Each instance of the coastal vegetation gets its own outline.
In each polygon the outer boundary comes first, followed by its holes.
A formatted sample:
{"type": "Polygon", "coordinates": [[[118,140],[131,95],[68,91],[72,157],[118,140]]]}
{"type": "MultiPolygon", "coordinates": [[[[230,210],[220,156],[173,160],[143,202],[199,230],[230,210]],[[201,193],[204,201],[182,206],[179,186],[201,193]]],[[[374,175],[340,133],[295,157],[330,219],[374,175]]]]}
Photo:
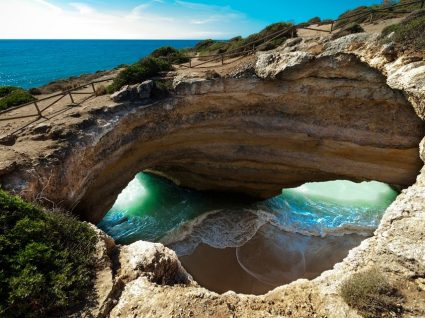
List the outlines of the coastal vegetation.
{"type": "Polygon", "coordinates": [[[3,86],[1,87],[0,88],[0,98],[4,97],[21,88],[13,86],[3,86]]]}
{"type": "Polygon", "coordinates": [[[0,87],[0,110],[2,110],[6,109],[10,107],[16,106],[30,102],[35,100],[35,98],[28,92],[22,89],[17,87],[6,86],[4,87],[0,87]]]}
{"type": "Polygon", "coordinates": [[[336,39],[347,35],[358,33],[365,32],[361,25],[357,23],[349,23],[341,28],[339,31],[333,34],[332,39],[336,39]]]}
{"type": "Polygon", "coordinates": [[[150,55],[131,65],[123,69],[116,77],[111,85],[109,85],[107,89],[109,93],[115,92],[125,85],[129,85],[143,82],[144,81],[159,74],[161,72],[168,71],[172,70],[172,64],[165,59],[154,57],[150,55]]]}
{"type": "MultiPolygon", "coordinates": [[[[210,39],[205,40],[200,42],[194,47],[193,51],[199,55],[220,54],[231,52],[240,53],[251,50],[253,46],[246,46],[249,44],[269,36],[271,40],[274,33],[284,30],[294,25],[292,23],[282,22],[275,23],[268,26],[259,32],[251,35],[245,38],[239,36],[233,38],[228,41],[217,41],[210,39]]],[[[264,44],[259,47],[259,50],[270,50],[282,44],[288,38],[292,35],[289,31],[288,33],[278,37],[272,40],[268,43],[264,44]]],[[[293,35],[296,36],[296,31],[293,35]]]]}
{"type": "MultiPolygon", "coordinates": [[[[335,27],[338,28],[351,23],[362,23],[366,22],[370,20],[370,15],[366,14],[372,10],[377,10],[387,8],[397,3],[405,4],[407,5],[401,9],[405,11],[411,11],[419,9],[421,5],[420,3],[415,3],[408,5],[406,4],[412,1],[410,0],[399,0],[401,1],[384,0],[381,4],[369,6],[361,6],[351,10],[346,11],[339,16],[338,19],[347,18],[340,21],[335,22],[335,27]],[[354,16],[350,18],[350,16],[354,16]]],[[[400,17],[400,13],[397,13],[400,9],[395,8],[387,11],[377,11],[373,12],[373,21],[383,20],[388,19],[400,17]]]]}
{"type": "Polygon", "coordinates": [[[74,218],[59,212],[47,212],[35,205],[25,202],[18,197],[10,195],[0,189],[0,317],[46,317],[72,310],[88,297],[88,293],[91,289],[94,275],[94,254],[97,238],[95,232],[86,224],[78,221],[74,218]]]}
{"type": "Polygon", "coordinates": [[[179,64],[189,62],[189,57],[185,54],[183,50],[179,50],[170,46],[163,46],[153,51],[151,54],[152,57],[166,60],[168,63],[175,64],[179,64]]]}
{"type": "Polygon", "coordinates": [[[387,317],[393,317],[402,310],[401,303],[403,299],[400,293],[378,269],[370,269],[370,270],[354,274],[347,280],[343,284],[341,288],[341,296],[347,303],[349,305],[357,310],[364,318],[387,317]]]}
{"type": "Polygon", "coordinates": [[[414,12],[404,19],[401,23],[389,26],[385,28],[382,32],[382,37],[387,37],[387,39],[395,42],[399,46],[404,48],[402,49],[410,49],[416,51],[421,51],[425,50],[425,9],[414,12]],[[394,32],[390,39],[386,36],[394,32]]]}

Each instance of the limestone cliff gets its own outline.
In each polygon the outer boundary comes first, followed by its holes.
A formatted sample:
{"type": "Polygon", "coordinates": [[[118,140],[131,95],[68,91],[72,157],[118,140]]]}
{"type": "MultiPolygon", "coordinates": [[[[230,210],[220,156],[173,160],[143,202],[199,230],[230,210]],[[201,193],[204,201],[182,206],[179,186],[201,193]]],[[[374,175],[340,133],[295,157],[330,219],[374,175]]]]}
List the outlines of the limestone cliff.
{"type": "Polygon", "coordinates": [[[184,75],[175,78],[176,94],[167,99],[150,103],[115,103],[105,98],[58,118],[51,123],[28,128],[7,146],[1,146],[0,177],[3,186],[31,197],[39,196],[74,210],[87,220],[98,221],[112,204],[117,194],[139,170],[150,169],[168,177],[178,183],[198,189],[213,189],[241,192],[260,197],[266,197],[278,193],[282,187],[298,185],[306,181],[337,179],[365,180],[372,179],[387,182],[405,189],[387,211],[375,235],[350,252],[345,260],[313,281],[301,280],[274,290],[263,296],[251,296],[228,293],[219,296],[196,285],[182,268],[174,254],[161,246],[139,242],[127,247],[115,247],[115,253],[100,254],[105,263],[98,280],[99,305],[92,311],[95,316],[126,317],[229,317],[354,317],[358,316],[338,296],[338,287],[351,273],[377,265],[394,280],[403,284],[403,290],[410,295],[404,306],[407,313],[418,317],[425,316],[424,300],[425,254],[424,234],[425,206],[423,164],[419,157],[419,144],[424,134],[425,60],[416,58],[387,56],[383,45],[372,35],[359,34],[332,41],[328,38],[296,39],[273,51],[258,54],[254,65],[236,70],[231,77],[211,80],[184,75]]]}

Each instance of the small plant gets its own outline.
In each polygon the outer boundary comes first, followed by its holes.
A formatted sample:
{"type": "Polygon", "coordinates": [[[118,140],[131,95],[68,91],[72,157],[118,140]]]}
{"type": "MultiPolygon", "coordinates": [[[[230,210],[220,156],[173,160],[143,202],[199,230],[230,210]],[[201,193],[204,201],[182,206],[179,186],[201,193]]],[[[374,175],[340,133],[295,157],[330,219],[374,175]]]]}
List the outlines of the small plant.
{"type": "Polygon", "coordinates": [[[406,49],[409,49],[421,51],[425,50],[425,10],[419,10],[414,12],[405,18],[401,23],[389,26],[385,28],[382,32],[382,38],[387,37],[390,33],[394,32],[394,34],[390,40],[394,41],[397,45],[402,46],[406,49]]]}
{"type": "Polygon", "coordinates": [[[311,19],[307,21],[307,23],[312,24],[319,24],[321,22],[321,18],[319,17],[315,17],[311,18],[311,19]]]}
{"type": "Polygon", "coordinates": [[[138,62],[129,66],[122,70],[114,80],[112,84],[107,88],[108,93],[118,91],[123,85],[130,85],[140,83],[150,78],[159,74],[160,72],[172,70],[172,65],[165,60],[156,58],[151,56],[147,56],[149,57],[144,58],[138,62]]]}
{"type": "Polygon", "coordinates": [[[179,64],[189,62],[189,58],[187,57],[185,53],[180,50],[174,48],[170,46],[164,46],[154,50],[151,54],[151,56],[156,58],[163,59],[172,64],[179,64]]]}
{"type": "MultiPolygon", "coordinates": [[[[276,35],[279,31],[283,31],[294,25],[291,23],[283,22],[275,23],[268,26],[259,32],[251,35],[246,38],[243,38],[239,36],[233,38],[228,41],[216,41],[209,39],[202,41],[195,45],[194,50],[202,55],[217,54],[221,54],[231,52],[235,52],[235,55],[252,50],[254,42],[257,47],[261,42],[255,43],[258,41],[269,36],[268,40],[273,38],[272,34],[276,35]]],[[[292,32],[288,32],[263,45],[262,48],[267,50],[275,48],[285,42],[288,38],[292,36],[292,32]]],[[[294,36],[296,36],[296,32],[294,29],[294,36]]]]}
{"type": "Polygon", "coordinates": [[[17,90],[21,89],[22,88],[11,86],[3,86],[1,87],[0,88],[0,98],[4,97],[8,95],[17,90]]]}
{"type": "Polygon", "coordinates": [[[26,202],[19,198],[0,190],[0,317],[41,317],[64,316],[67,310],[72,310],[77,306],[85,302],[92,288],[94,275],[94,254],[97,238],[95,233],[88,225],[62,213],[45,212],[41,208],[26,202]]]}
{"type": "Polygon", "coordinates": [[[391,285],[388,281],[387,278],[376,269],[372,269],[367,271],[354,274],[347,280],[342,285],[340,293],[342,297],[348,305],[359,311],[362,316],[366,318],[385,317],[392,317],[396,314],[398,314],[403,310],[399,303],[403,300],[401,295],[396,288],[391,285]]]}
{"type": "Polygon", "coordinates": [[[37,100],[29,93],[21,89],[17,89],[15,90],[14,90],[9,94],[1,99],[0,100],[0,110],[2,110],[6,109],[10,107],[21,105],[30,102],[37,100]]]}
{"type": "Polygon", "coordinates": [[[162,81],[156,80],[158,81],[154,81],[154,85],[152,89],[151,96],[152,98],[157,99],[165,98],[169,96],[173,90],[172,83],[171,81],[162,81]]]}
{"type": "Polygon", "coordinates": [[[107,94],[107,88],[103,85],[101,85],[97,87],[95,91],[95,95],[98,96],[102,96],[107,94]]]}
{"type": "Polygon", "coordinates": [[[351,23],[345,26],[340,30],[332,36],[332,39],[336,39],[347,35],[358,33],[365,32],[364,30],[359,24],[355,23],[351,23]]]}
{"type": "Polygon", "coordinates": [[[27,91],[32,95],[34,96],[37,95],[41,95],[42,93],[42,91],[38,88],[31,88],[27,91]]]}

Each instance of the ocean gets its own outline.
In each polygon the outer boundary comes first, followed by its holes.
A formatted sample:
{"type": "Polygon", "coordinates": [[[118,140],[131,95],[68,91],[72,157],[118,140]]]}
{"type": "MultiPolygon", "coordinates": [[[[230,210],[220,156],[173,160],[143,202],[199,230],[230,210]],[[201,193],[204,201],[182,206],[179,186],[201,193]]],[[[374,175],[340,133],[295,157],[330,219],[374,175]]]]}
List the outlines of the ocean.
{"type": "Polygon", "coordinates": [[[0,40],[0,86],[9,85],[22,87],[26,89],[41,86],[53,81],[73,76],[78,76],[85,73],[93,73],[100,70],[109,70],[121,64],[130,64],[147,55],[155,49],[162,46],[168,45],[178,48],[192,47],[200,40],[0,40]]]}

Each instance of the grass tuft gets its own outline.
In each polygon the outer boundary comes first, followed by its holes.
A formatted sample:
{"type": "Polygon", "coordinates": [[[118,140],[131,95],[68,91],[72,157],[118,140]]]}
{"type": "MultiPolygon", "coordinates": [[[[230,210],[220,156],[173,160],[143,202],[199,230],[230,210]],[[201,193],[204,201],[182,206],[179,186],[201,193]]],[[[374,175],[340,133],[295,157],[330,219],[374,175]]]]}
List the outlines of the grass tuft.
{"type": "Polygon", "coordinates": [[[392,317],[401,313],[402,309],[400,304],[403,300],[401,295],[397,289],[391,285],[385,276],[376,269],[372,269],[367,271],[354,274],[347,280],[342,285],[340,293],[345,302],[360,313],[364,318],[388,317],[392,317]]]}

